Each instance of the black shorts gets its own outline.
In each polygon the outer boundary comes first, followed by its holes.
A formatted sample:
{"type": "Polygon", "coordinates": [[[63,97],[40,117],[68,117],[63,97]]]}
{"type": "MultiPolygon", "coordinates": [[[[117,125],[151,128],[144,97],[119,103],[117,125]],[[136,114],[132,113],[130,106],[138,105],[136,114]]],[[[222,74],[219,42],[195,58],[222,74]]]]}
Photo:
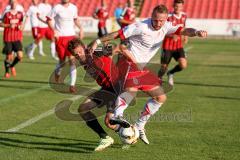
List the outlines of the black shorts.
{"type": "Polygon", "coordinates": [[[107,112],[109,112],[113,113],[113,112],[115,108],[115,102],[118,95],[116,94],[115,90],[111,87],[112,88],[108,88],[106,89],[102,88],[98,91],[97,91],[92,94],[88,96],[88,99],[90,99],[96,103],[98,108],[100,108],[104,106],[106,106],[107,110],[107,112]]]}
{"type": "Polygon", "coordinates": [[[104,36],[104,35],[108,34],[106,27],[101,27],[103,28],[98,28],[98,36],[99,38],[104,36]]]}
{"type": "Polygon", "coordinates": [[[9,55],[7,54],[12,54],[12,52],[15,52],[22,51],[22,47],[23,49],[21,41],[15,41],[13,42],[4,42],[4,46],[2,52],[4,54],[9,55]]]}
{"type": "Polygon", "coordinates": [[[180,58],[186,58],[185,52],[183,48],[179,48],[181,49],[173,50],[167,50],[163,49],[161,55],[161,64],[169,64],[172,58],[172,56],[175,60],[176,61],[180,58]]]}

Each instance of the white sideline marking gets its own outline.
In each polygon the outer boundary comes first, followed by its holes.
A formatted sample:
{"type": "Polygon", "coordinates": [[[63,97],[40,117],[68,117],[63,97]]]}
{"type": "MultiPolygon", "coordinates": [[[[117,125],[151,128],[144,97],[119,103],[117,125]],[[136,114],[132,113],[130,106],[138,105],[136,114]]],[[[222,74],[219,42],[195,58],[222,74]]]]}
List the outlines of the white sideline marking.
{"type": "MultiPolygon", "coordinates": [[[[55,108],[53,108],[43,113],[28,120],[24,122],[13,128],[7,130],[4,132],[15,132],[19,131],[19,130],[29,126],[44,118],[45,118],[55,113],[55,108]]],[[[81,95],[77,95],[79,96],[75,96],[71,98],[68,99],[71,100],[75,101],[81,98],[82,97],[84,96],[81,95]]]]}
{"type": "Polygon", "coordinates": [[[39,88],[33,89],[27,92],[18,94],[13,96],[1,99],[0,100],[0,104],[2,104],[12,100],[20,97],[24,97],[38,92],[47,88],[49,88],[49,85],[45,85],[39,88]]]}

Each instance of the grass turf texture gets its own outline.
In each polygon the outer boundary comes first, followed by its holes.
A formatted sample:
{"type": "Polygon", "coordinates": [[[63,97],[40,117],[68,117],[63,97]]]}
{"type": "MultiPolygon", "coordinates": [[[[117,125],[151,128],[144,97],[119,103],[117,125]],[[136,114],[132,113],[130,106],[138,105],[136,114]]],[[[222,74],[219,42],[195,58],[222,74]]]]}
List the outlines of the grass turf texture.
{"type": "MultiPolygon", "coordinates": [[[[50,58],[49,42],[44,41],[44,47],[47,57],[40,57],[35,51],[36,60],[32,61],[24,57],[23,62],[17,65],[17,77],[8,80],[0,79],[0,157],[5,160],[16,159],[52,160],[55,159],[60,160],[71,159],[73,160],[86,159],[90,160],[95,159],[141,159],[145,160],[149,159],[180,160],[185,159],[234,160],[239,159],[240,155],[240,91],[240,71],[239,59],[240,43],[236,40],[206,40],[192,39],[186,47],[192,47],[188,52],[189,67],[182,72],[175,75],[175,87],[173,91],[168,94],[168,100],[159,111],[146,126],[147,134],[150,141],[150,145],[145,145],[140,141],[136,144],[125,150],[121,149],[121,143],[118,137],[114,132],[107,130],[107,132],[116,140],[113,146],[99,153],[92,152],[98,143],[99,138],[82,122],[69,122],[60,120],[53,114],[42,119],[33,124],[14,133],[6,133],[5,131],[22,123],[53,108],[58,102],[64,99],[74,97],[71,95],[58,93],[52,90],[48,84],[48,79],[50,75],[55,67],[56,62],[50,58]]],[[[148,98],[138,98],[135,105],[126,110],[127,117],[133,120],[142,109],[147,99],[148,98]]],[[[80,80],[83,75],[83,70],[78,69],[78,84],[84,84],[80,80]]],[[[71,111],[76,112],[77,106],[83,99],[83,97],[72,106],[71,111]]],[[[29,43],[31,38],[24,38],[24,45],[29,43]]],[[[88,86],[95,86],[97,84],[84,82],[88,86]]],[[[159,53],[152,61],[159,61],[159,53]]],[[[2,66],[0,76],[3,77],[4,71],[2,66]]],[[[99,120],[103,124],[103,117],[99,120]]],[[[87,44],[91,39],[86,39],[87,44]]],[[[1,61],[3,61],[3,56],[1,56],[1,61]]]]}

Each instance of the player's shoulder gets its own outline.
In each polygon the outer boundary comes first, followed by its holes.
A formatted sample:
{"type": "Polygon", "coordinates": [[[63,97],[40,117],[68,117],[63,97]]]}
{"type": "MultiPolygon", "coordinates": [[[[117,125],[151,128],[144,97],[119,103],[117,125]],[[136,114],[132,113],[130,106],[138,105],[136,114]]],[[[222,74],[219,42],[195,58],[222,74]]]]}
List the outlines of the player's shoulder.
{"type": "Polygon", "coordinates": [[[182,18],[186,18],[187,16],[186,12],[181,12],[181,16],[182,18]]]}
{"type": "Polygon", "coordinates": [[[76,9],[77,9],[77,6],[75,4],[71,3],[69,3],[69,7],[76,9]]]}

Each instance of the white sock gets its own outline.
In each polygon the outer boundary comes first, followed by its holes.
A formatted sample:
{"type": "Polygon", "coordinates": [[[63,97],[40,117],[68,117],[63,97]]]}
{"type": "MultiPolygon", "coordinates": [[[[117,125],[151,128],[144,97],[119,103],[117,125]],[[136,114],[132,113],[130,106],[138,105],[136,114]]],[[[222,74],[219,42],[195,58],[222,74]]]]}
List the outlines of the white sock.
{"type": "Polygon", "coordinates": [[[131,101],[132,101],[134,97],[129,93],[127,92],[125,92],[121,94],[117,97],[116,104],[115,102],[116,107],[114,111],[114,117],[122,117],[125,110],[129,105],[131,101]]]}
{"type": "Polygon", "coordinates": [[[76,67],[75,65],[71,65],[70,68],[70,84],[71,86],[75,86],[77,76],[77,72],[76,67]]]}
{"type": "Polygon", "coordinates": [[[39,49],[39,54],[42,55],[44,54],[43,49],[43,45],[42,41],[43,40],[39,41],[38,45],[39,49]]]}
{"type": "Polygon", "coordinates": [[[31,49],[29,53],[29,56],[32,57],[33,57],[35,49],[36,49],[37,45],[34,43],[30,44],[32,46],[28,46],[32,48],[31,49]]]}
{"type": "Polygon", "coordinates": [[[159,109],[163,103],[160,103],[153,99],[150,99],[146,104],[143,111],[140,116],[136,123],[137,128],[140,130],[144,129],[145,125],[151,116],[155,114],[159,109]]]}
{"type": "Polygon", "coordinates": [[[61,74],[62,66],[61,68],[61,63],[59,62],[56,66],[55,72],[58,76],[59,75],[61,74]]]}
{"type": "Polygon", "coordinates": [[[56,57],[56,47],[55,42],[51,42],[50,49],[51,47],[51,53],[52,57],[56,57]]]}

